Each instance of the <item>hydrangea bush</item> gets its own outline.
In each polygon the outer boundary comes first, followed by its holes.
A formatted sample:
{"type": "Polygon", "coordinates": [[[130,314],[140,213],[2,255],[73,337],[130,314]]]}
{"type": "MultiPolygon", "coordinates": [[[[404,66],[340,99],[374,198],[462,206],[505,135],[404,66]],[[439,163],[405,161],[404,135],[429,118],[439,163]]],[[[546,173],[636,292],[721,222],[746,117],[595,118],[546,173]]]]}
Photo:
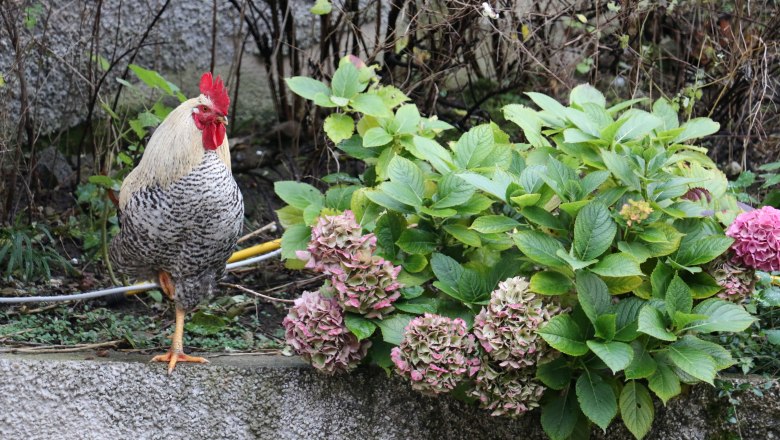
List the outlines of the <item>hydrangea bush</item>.
{"type": "Polygon", "coordinates": [[[637,99],[607,106],[605,96],[587,84],[572,89],[568,106],[540,93],[527,93],[527,103],[506,105],[503,115],[514,127],[483,124],[461,133],[434,117],[423,117],[398,88],[380,85],[374,68],[344,58],[328,84],[301,76],[287,80],[292,92],[334,111],[324,120],[324,133],[343,154],[365,163],[365,171],[357,178],[338,173],[322,179],[330,185],[325,193],[302,182],[277,182],[275,190],[288,205],[277,212],[284,228],[282,252],[288,266],[330,274],[334,300],[344,317],[344,325],[360,342],[371,341],[365,360],[407,378],[422,393],[468,395],[495,415],[517,416],[541,406],[541,424],[551,439],[564,439],[595,424],[605,430],[617,417],[639,439],[649,431],[654,415],[653,395],[664,403],[695,382],[713,383],[718,372],[734,364],[731,354],[715,342],[720,332],[742,332],[756,320],[740,303],[751,294],[754,272],[778,270],[778,214],[766,208],[742,214],[725,177],[694,140],[716,132],[719,125],[703,117],[680,123],[674,101],[637,99]]]}

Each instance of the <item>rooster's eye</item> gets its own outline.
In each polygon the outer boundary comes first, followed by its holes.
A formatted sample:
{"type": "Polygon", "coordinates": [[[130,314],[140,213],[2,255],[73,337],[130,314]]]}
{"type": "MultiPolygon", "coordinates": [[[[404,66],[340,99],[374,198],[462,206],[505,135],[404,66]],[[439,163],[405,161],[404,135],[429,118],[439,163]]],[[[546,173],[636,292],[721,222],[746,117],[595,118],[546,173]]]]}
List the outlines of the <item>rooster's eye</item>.
{"type": "Polygon", "coordinates": [[[203,104],[200,108],[201,111],[204,112],[208,112],[208,107],[204,105],[203,104]]]}

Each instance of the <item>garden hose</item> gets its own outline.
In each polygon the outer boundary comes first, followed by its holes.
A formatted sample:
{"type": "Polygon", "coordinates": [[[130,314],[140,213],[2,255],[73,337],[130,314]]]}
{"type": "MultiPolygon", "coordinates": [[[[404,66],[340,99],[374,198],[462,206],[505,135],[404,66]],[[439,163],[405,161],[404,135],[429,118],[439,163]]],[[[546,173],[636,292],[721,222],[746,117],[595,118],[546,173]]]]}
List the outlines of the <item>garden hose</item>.
{"type": "MultiPolygon", "coordinates": [[[[119,293],[134,294],[154,289],[159,287],[158,283],[150,282],[145,282],[128,286],[116,287],[89,292],[65,295],[53,296],[6,297],[0,297],[0,304],[13,304],[33,302],[58,302],[91,299],[119,293]]],[[[237,251],[230,257],[226,266],[226,270],[231,270],[235,268],[245,266],[281,255],[281,239],[271,241],[237,251]]]]}
{"type": "Polygon", "coordinates": [[[233,253],[227,262],[232,263],[263,254],[279,249],[281,245],[281,239],[278,239],[271,241],[246,248],[233,253]]]}

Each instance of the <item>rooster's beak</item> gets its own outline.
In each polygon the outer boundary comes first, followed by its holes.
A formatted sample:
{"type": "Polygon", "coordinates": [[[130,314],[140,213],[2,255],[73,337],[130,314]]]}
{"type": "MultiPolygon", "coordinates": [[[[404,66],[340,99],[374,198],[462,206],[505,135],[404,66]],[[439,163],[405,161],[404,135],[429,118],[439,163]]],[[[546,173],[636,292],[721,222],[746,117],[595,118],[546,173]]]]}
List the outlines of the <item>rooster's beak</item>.
{"type": "Polygon", "coordinates": [[[226,126],[228,125],[228,121],[227,116],[217,116],[216,121],[226,126]]]}

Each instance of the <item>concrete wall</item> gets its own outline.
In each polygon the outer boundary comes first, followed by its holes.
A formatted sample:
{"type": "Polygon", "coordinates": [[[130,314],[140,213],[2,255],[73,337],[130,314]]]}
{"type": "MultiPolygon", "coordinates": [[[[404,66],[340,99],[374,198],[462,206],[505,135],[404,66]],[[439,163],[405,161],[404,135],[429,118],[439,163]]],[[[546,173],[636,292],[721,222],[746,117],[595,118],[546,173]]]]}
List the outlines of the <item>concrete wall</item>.
{"type": "MultiPolygon", "coordinates": [[[[543,438],[536,413],[516,421],[491,417],[485,412],[449,398],[428,398],[415,393],[397,377],[389,378],[380,370],[363,369],[349,376],[325,377],[294,358],[255,356],[229,356],[213,358],[210,365],[181,365],[171,377],[165,374],[165,365],[146,363],[147,357],[129,357],[112,353],[107,359],[82,354],[22,356],[0,355],[0,439],[146,439],[165,438],[220,439],[487,439],[513,438],[530,440],[543,438]]],[[[654,429],[647,439],[727,439],[727,432],[740,432],[744,439],[780,439],[780,386],[758,379],[750,383],[762,390],[761,396],[749,391],[735,394],[738,425],[727,422],[728,401],[718,397],[714,387],[697,386],[665,408],[658,407],[654,429]]],[[[629,435],[622,426],[615,426],[605,434],[597,432],[595,438],[628,439],[629,435]]]]}

